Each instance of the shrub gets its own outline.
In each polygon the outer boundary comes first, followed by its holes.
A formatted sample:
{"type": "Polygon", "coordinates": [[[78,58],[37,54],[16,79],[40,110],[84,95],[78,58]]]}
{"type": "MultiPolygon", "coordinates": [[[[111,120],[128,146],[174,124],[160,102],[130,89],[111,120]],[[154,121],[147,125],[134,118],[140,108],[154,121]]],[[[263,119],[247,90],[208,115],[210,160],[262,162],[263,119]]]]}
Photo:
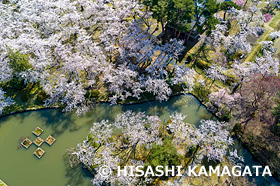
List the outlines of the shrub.
{"type": "Polygon", "coordinates": [[[181,93],[179,92],[183,91],[183,89],[181,83],[180,84],[176,84],[171,87],[173,93],[181,93]]]}
{"type": "Polygon", "coordinates": [[[27,86],[24,84],[24,80],[14,77],[15,78],[13,78],[9,81],[4,83],[2,86],[2,87],[6,92],[9,89],[21,90],[25,88],[27,86]]]}
{"type": "Polygon", "coordinates": [[[235,124],[232,131],[235,133],[233,134],[237,134],[241,132],[242,131],[242,127],[240,123],[235,123],[235,124]]]}
{"type": "Polygon", "coordinates": [[[277,136],[280,136],[280,121],[279,123],[280,117],[280,97],[279,97],[277,98],[276,99],[276,105],[277,103],[276,107],[273,108],[272,113],[274,117],[275,115],[276,119],[277,124],[275,126],[274,124],[273,131],[277,136]]]}
{"type": "Polygon", "coordinates": [[[222,120],[227,122],[230,121],[230,120],[232,117],[230,112],[226,112],[228,113],[223,113],[221,116],[221,118],[222,120]]]}
{"type": "Polygon", "coordinates": [[[200,100],[204,101],[208,101],[208,95],[210,94],[210,90],[208,89],[204,86],[197,84],[195,84],[193,90],[193,94],[199,98],[200,100]]]}
{"type": "Polygon", "coordinates": [[[85,97],[88,98],[94,98],[98,99],[100,95],[100,92],[99,91],[95,89],[96,90],[90,90],[86,93],[85,97]]]}
{"type": "Polygon", "coordinates": [[[22,102],[27,102],[30,98],[31,94],[30,96],[29,92],[24,92],[26,91],[22,92],[22,94],[20,98],[22,102]]]}
{"type": "Polygon", "coordinates": [[[227,73],[227,78],[225,82],[227,85],[231,85],[233,83],[237,81],[237,80],[235,75],[231,73],[227,73]]]}
{"type": "Polygon", "coordinates": [[[176,165],[180,165],[181,163],[181,157],[178,153],[174,145],[170,139],[164,139],[163,141],[163,145],[154,145],[151,150],[149,155],[147,158],[146,166],[150,166],[155,167],[159,165],[166,166],[176,165]]]}
{"type": "Polygon", "coordinates": [[[19,74],[18,73],[26,70],[32,68],[32,64],[31,66],[28,61],[29,61],[28,56],[29,55],[23,54],[22,54],[18,51],[14,52],[11,50],[10,49],[8,57],[10,60],[9,59],[9,64],[10,68],[12,68],[14,72],[15,75],[19,74]]]}
{"type": "Polygon", "coordinates": [[[276,107],[273,108],[272,113],[274,116],[280,118],[280,97],[278,98],[276,98],[276,105],[277,103],[276,107]]]}
{"type": "Polygon", "coordinates": [[[197,60],[196,62],[196,66],[201,69],[203,70],[209,68],[210,64],[210,63],[207,62],[202,60],[197,60]]]}
{"type": "Polygon", "coordinates": [[[193,55],[192,54],[188,56],[185,62],[187,64],[189,64],[193,59],[193,55]]]}
{"type": "Polygon", "coordinates": [[[44,101],[48,99],[49,95],[48,96],[46,92],[42,90],[42,91],[39,92],[37,96],[37,100],[41,103],[42,103],[46,102],[44,101]]]}
{"type": "Polygon", "coordinates": [[[189,152],[193,153],[195,151],[196,147],[193,145],[192,144],[189,148],[189,152]]]}
{"type": "Polygon", "coordinates": [[[272,130],[272,132],[276,135],[280,137],[280,123],[275,124],[277,125],[273,125],[272,130]]]}
{"type": "Polygon", "coordinates": [[[232,55],[228,56],[229,58],[234,60],[235,59],[240,59],[241,57],[242,55],[243,57],[243,53],[240,51],[235,52],[237,53],[231,54],[232,55]]]}

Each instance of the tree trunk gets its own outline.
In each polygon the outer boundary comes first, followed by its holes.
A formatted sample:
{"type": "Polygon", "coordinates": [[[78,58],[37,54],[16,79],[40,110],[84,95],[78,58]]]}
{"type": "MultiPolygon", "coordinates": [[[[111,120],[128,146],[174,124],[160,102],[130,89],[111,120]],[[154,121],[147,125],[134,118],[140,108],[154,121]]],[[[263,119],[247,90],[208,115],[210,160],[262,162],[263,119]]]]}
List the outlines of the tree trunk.
{"type": "Polygon", "coordinates": [[[242,85],[244,78],[243,76],[239,82],[237,82],[237,83],[233,88],[231,94],[234,94],[238,88],[242,85]]]}
{"type": "Polygon", "coordinates": [[[223,20],[225,21],[227,11],[226,10],[224,11],[223,20]]]}
{"type": "Polygon", "coordinates": [[[177,31],[176,29],[173,29],[173,37],[176,37],[177,31]]]}
{"type": "Polygon", "coordinates": [[[177,37],[177,39],[180,37],[181,31],[179,31],[177,37]]]}
{"type": "Polygon", "coordinates": [[[247,4],[248,0],[246,0],[244,5],[244,9],[246,5],[247,4]]]}
{"type": "Polygon", "coordinates": [[[161,20],[162,34],[163,37],[165,34],[165,29],[163,21],[161,20]]]}
{"type": "Polygon", "coordinates": [[[188,36],[186,40],[188,41],[191,34],[198,23],[202,15],[202,13],[197,19],[196,23],[194,25],[188,35],[188,36]]]}

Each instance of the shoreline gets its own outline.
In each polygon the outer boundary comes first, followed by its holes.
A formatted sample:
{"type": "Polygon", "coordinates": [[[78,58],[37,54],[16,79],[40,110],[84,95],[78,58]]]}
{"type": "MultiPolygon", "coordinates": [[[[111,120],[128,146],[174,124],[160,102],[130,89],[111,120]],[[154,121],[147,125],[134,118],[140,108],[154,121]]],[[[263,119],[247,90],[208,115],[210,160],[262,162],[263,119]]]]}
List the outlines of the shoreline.
{"type": "Polygon", "coordinates": [[[55,109],[59,109],[59,106],[54,106],[52,107],[47,107],[31,108],[22,110],[14,111],[10,113],[5,113],[7,114],[0,115],[0,119],[16,114],[24,113],[29,112],[43,110],[55,109]]]}
{"type": "MultiPolygon", "coordinates": [[[[34,111],[44,110],[53,109],[60,109],[60,106],[53,106],[49,107],[39,107],[37,108],[35,107],[27,109],[15,111],[8,113],[0,115],[0,119],[4,118],[5,117],[20,113],[22,113],[34,111]]],[[[194,97],[201,105],[202,106],[206,108],[206,110],[216,117],[219,120],[221,120],[216,114],[209,110],[205,104],[195,95],[192,93],[176,93],[178,94],[171,95],[169,98],[169,99],[175,97],[185,95],[190,95],[194,97]]],[[[118,105],[136,105],[146,103],[152,101],[158,101],[155,99],[150,99],[148,100],[136,102],[121,103],[115,104],[118,105]]],[[[100,101],[95,103],[96,104],[100,103],[103,104],[110,104],[110,102],[104,101],[100,101]]],[[[166,101],[161,101],[164,102],[166,101]]],[[[67,112],[62,112],[65,113],[67,112]]]]}

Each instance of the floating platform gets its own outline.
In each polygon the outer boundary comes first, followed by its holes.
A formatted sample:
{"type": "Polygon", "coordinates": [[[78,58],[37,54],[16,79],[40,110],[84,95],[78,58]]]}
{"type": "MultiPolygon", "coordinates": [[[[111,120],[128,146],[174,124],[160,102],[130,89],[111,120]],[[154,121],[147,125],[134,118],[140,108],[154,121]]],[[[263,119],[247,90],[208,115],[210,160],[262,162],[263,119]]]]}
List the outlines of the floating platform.
{"type": "Polygon", "coordinates": [[[40,147],[44,141],[44,140],[39,137],[37,137],[34,141],[33,143],[38,147],[40,147]]]}
{"type": "Polygon", "coordinates": [[[39,127],[38,127],[33,131],[31,132],[38,137],[43,133],[43,129],[42,129],[39,127]]]}
{"type": "Polygon", "coordinates": [[[5,182],[0,179],[0,186],[7,186],[7,184],[5,183],[3,183],[5,182]]]}
{"type": "Polygon", "coordinates": [[[45,141],[47,144],[51,146],[56,140],[55,138],[50,135],[49,135],[45,141]]]}
{"type": "Polygon", "coordinates": [[[24,148],[28,149],[32,143],[32,142],[29,138],[25,138],[21,144],[24,148]]]}
{"type": "Polygon", "coordinates": [[[45,153],[45,151],[43,149],[39,148],[38,147],[34,153],[33,153],[36,157],[40,159],[45,153]]]}

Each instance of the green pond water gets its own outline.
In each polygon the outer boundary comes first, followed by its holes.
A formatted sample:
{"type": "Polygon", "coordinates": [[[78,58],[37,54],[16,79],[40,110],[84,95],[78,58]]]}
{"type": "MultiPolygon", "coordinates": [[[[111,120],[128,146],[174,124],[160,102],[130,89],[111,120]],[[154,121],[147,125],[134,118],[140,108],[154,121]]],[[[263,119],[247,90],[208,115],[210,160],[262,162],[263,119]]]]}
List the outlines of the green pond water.
{"type": "MultiPolygon", "coordinates": [[[[67,149],[74,147],[80,142],[85,139],[93,123],[105,119],[114,120],[117,114],[127,110],[138,111],[144,111],[150,115],[156,115],[168,119],[169,114],[176,111],[187,114],[186,121],[195,125],[199,124],[200,119],[215,119],[215,117],[210,113],[200,104],[196,98],[190,95],[184,95],[171,98],[169,101],[160,103],[155,101],[132,105],[118,105],[112,106],[109,104],[97,104],[92,111],[86,115],[79,117],[74,114],[64,113],[53,109],[28,112],[16,114],[0,119],[0,178],[10,186],[63,186],[67,185],[76,186],[86,186],[91,185],[90,181],[93,177],[90,172],[80,166],[74,168],[70,168],[68,162],[67,149]],[[22,147],[18,148],[20,139],[24,137],[28,137],[33,141],[37,138],[31,133],[37,126],[41,127],[44,131],[40,137],[45,140],[48,135],[54,136],[57,141],[50,147],[44,142],[41,147],[46,152],[41,159],[36,158],[33,154],[37,147],[33,144],[26,150],[22,147]]],[[[236,146],[245,158],[245,164],[258,165],[252,158],[246,149],[237,143],[236,146]]],[[[270,182],[273,185],[280,185],[280,184],[270,177],[267,181],[262,177],[256,177],[257,185],[269,185],[270,182]]]]}

